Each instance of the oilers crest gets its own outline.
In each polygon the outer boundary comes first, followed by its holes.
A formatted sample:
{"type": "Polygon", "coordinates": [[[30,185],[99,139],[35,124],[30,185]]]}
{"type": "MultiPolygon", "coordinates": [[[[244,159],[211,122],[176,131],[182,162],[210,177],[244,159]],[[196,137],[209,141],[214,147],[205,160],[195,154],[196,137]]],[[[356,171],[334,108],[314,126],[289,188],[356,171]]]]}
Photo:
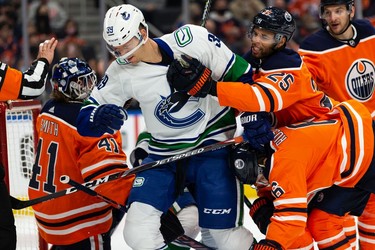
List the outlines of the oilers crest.
{"type": "Polygon", "coordinates": [[[347,90],[350,96],[354,99],[360,101],[365,101],[369,100],[372,96],[374,92],[374,84],[375,70],[374,63],[367,59],[362,58],[355,61],[350,68],[347,74],[346,80],[346,84],[347,90]]]}

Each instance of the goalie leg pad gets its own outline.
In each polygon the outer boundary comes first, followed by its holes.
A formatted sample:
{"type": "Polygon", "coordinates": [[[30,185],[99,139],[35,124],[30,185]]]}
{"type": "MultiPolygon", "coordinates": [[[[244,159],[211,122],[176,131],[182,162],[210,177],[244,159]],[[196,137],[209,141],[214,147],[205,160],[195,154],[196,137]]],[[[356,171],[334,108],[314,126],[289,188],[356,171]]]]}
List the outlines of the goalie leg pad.
{"type": "Polygon", "coordinates": [[[124,238],[127,245],[134,249],[162,249],[166,245],[164,241],[163,237],[159,229],[161,225],[160,220],[162,212],[147,204],[138,202],[133,202],[130,206],[126,216],[125,225],[123,233],[124,238]]]}

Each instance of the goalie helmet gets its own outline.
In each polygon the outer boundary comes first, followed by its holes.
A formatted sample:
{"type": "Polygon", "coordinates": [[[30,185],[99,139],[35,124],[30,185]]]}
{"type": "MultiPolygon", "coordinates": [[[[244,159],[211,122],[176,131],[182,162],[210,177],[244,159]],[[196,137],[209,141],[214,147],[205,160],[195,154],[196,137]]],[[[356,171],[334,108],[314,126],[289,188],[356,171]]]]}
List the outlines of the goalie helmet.
{"type": "Polygon", "coordinates": [[[137,8],[129,4],[124,4],[110,8],[107,12],[105,16],[104,21],[103,37],[106,42],[108,50],[117,58],[123,57],[125,59],[133,53],[143,44],[147,41],[148,37],[148,27],[146,23],[143,15],[141,11],[137,8]],[[135,48],[125,54],[126,55],[122,55],[114,48],[116,47],[121,46],[127,43],[134,38],[136,38],[139,42],[135,48]],[[146,29],[147,33],[147,37],[145,39],[142,35],[139,29],[141,25],[146,29]]]}
{"type": "Polygon", "coordinates": [[[288,41],[291,39],[296,29],[296,24],[292,15],[288,12],[279,8],[270,6],[262,10],[255,16],[251,25],[249,29],[249,35],[253,32],[254,27],[258,27],[276,33],[275,38],[278,43],[284,35],[288,41]]]}
{"type": "Polygon", "coordinates": [[[346,5],[346,7],[348,11],[352,11],[351,10],[354,3],[354,0],[321,0],[320,5],[320,17],[322,18],[324,11],[324,7],[330,5],[342,5],[342,4],[346,5]]]}
{"type": "Polygon", "coordinates": [[[53,66],[51,80],[52,88],[60,92],[67,97],[74,100],[82,100],[87,98],[90,94],[93,88],[97,82],[97,78],[94,70],[85,62],[77,58],[69,58],[65,57],[61,58],[59,62],[53,66]]]}

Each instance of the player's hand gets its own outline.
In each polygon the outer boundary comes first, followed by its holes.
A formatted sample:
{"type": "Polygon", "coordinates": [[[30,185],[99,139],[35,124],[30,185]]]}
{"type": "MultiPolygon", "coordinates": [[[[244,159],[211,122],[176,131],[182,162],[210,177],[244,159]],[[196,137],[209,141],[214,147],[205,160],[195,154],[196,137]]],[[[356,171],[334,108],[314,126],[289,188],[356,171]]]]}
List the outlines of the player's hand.
{"type": "Polygon", "coordinates": [[[141,165],[142,161],[149,155],[147,151],[141,147],[136,147],[131,153],[129,157],[129,160],[132,166],[135,167],[139,167],[137,166],[141,165]]]}
{"type": "Polygon", "coordinates": [[[200,62],[196,59],[183,55],[182,54],[181,59],[175,59],[169,67],[167,74],[167,79],[170,85],[178,91],[184,92],[196,97],[206,97],[208,93],[216,95],[216,81],[212,80],[211,75],[212,71],[205,66],[200,62]]]}
{"type": "Polygon", "coordinates": [[[263,239],[258,243],[254,244],[252,250],[282,250],[282,248],[280,244],[275,241],[271,240],[263,239]]]}
{"type": "Polygon", "coordinates": [[[54,56],[54,52],[58,42],[53,36],[50,40],[46,40],[42,43],[39,44],[39,51],[37,57],[37,59],[42,58],[46,58],[50,65],[52,63],[54,56]]]}
{"type": "Polygon", "coordinates": [[[253,203],[249,213],[252,218],[254,222],[262,233],[266,235],[267,228],[270,223],[270,219],[273,215],[274,209],[273,202],[268,199],[264,197],[261,197],[256,199],[253,203]]]}
{"type": "Polygon", "coordinates": [[[245,112],[240,116],[241,123],[244,129],[243,137],[244,136],[244,141],[248,141],[251,146],[255,149],[262,150],[264,145],[274,139],[274,135],[272,129],[271,122],[272,118],[269,112],[245,112]]]}
{"type": "Polygon", "coordinates": [[[91,112],[90,119],[91,127],[96,130],[102,133],[102,134],[107,133],[113,134],[120,129],[124,122],[128,117],[127,113],[122,107],[112,104],[105,104],[98,106],[91,112]]]}

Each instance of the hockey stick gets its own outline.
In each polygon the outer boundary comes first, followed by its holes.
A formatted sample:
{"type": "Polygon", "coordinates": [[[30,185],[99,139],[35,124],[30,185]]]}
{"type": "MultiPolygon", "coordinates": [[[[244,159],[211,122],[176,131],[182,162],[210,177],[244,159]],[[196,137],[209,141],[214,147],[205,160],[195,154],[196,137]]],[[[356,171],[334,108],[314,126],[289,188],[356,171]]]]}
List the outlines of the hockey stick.
{"type": "Polygon", "coordinates": [[[249,209],[252,207],[252,203],[250,201],[247,197],[248,196],[244,195],[244,202],[249,209]]]}
{"type": "MultiPolygon", "coordinates": [[[[97,186],[101,184],[131,175],[143,171],[157,167],[157,166],[173,162],[196,155],[211,151],[217,150],[230,145],[242,142],[243,140],[242,136],[238,136],[228,140],[216,143],[199,148],[183,153],[179,154],[160,160],[143,164],[135,168],[130,169],[125,171],[111,174],[101,178],[95,179],[81,184],[89,188],[97,186]]],[[[12,208],[15,209],[22,209],[43,202],[60,197],[73,193],[77,191],[77,188],[71,187],[66,189],[47,195],[30,200],[23,201],[15,198],[11,196],[12,208]]]]}
{"type": "MultiPolygon", "coordinates": [[[[65,175],[60,177],[60,181],[63,183],[68,184],[74,187],[78,190],[80,190],[92,196],[93,196],[97,197],[114,206],[118,209],[122,211],[126,212],[126,207],[107,197],[102,195],[95,191],[69,178],[69,176],[65,175]]],[[[207,246],[184,234],[182,227],[181,226],[181,231],[176,236],[176,231],[174,227],[172,226],[169,227],[168,223],[164,223],[164,228],[169,231],[169,234],[171,234],[175,235],[176,239],[172,240],[175,242],[181,245],[183,245],[190,248],[206,250],[214,250],[211,248],[207,247],[207,246]]],[[[174,217],[174,219],[179,223],[178,219],[174,217]]]]}
{"type": "Polygon", "coordinates": [[[205,6],[201,22],[200,26],[205,27],[206,22],[209,16],[210,9],[211,5],[211,0],[207,0],[205,6]]]}

